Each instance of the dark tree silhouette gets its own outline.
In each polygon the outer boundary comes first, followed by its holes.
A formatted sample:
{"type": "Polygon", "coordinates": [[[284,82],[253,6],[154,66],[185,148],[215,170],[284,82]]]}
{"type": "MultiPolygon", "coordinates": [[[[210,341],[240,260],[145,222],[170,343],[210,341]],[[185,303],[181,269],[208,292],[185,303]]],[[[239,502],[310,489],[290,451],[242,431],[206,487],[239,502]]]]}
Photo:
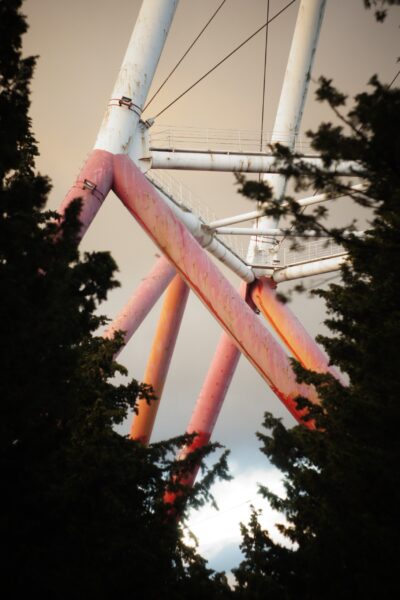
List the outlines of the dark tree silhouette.
{"type": "MultiPolygon", "coordinates": [[[[21,57],[21,37],[28,27],[20,11],[21,0],[0,0],[0,289],[0,383],[1,413],[0,425],[2,501],[1,521],[3,593],[13,599],[31,593],[57,598],[112,597],[135,592],[150,598],[225,597],[228,591],[224,577],[206,568],[205,561],[183,543],[181,525],[168,518],[163,502],[165,486],[177,468],[174,458],[177,447],[188,440],[182,438],[145,447],[117,434],[114,429],[134,406],[139,393],[151,397],[150,390],[135,381],[117,386],[111,377],[125,370],[112,358],[122,342],[120,336],[108,341],[96,336],[96,330],[105,320],[93,312],[115,285],[115,263],[108,253],[100,252],[80,255],[77,248],[80,201],[74,202],[62,223],[54,213],[44,211],[51,182],[35,172],[34,157],[39,153],[29,125],[29,87],[36,59],[21,57]]],[[[208,487],[218,472],[223,475],[225,456],[189,496],[189,504],[203,501],[209,495],[208,487]]]]}
{"type": "Polygon", "coordinates": [[[365,7],[369,9],[373,7],[376,20],[381,22],[384,21],[387,15],[388,8],[400,4],[400,0],[364,0],[365,7]]]}
{"type": "MultiPolygon", "coordinates": [[[[280,148],[287,172],[296,177],[299,186],[351,194],[352,201],[369,209],[370,220],[365,236],[345,235],[343,229],[330,230],[331,235],[348,249],[349,260],[342,269],[342,281],[316,293],[325,299],[328,311],[327,325],[332,335],[319,337],[333,363],[349,377],[347,388],[330,376],[312,373],[295,364],[299,380],[314,384],[321,399],[321,407],[312,406],[302,398],[298,405],[309,409],[309,418],[315,419],[316,431],[298,425],[290,430],[268,413],[263,425],[268,432],[258,433],[263,453],[284,473],[286,494],[282,499],[266,489],[261,490],[269,503],[285,515],[289,525],[281,527],[291,547],[276,545],[260,526],[255,512],[248,526],[243,526],[242,548],[245,558],[235,573],[237,578],[236,596],[240,598],[267,598],[315,600],[396,597],[399,593],[397,566],[400,447],[397,429],[400,416],[400,309],[400,89],[383,85],[373,76],[367,91],[356,96],[352,110],[345,114],[346,97],[333,87],[331,81],[321,78],[316,98],[329,103],[340,124],[323,123],[311,136],[313,148],[321,154],[326,166],[341,160],[358,160],[366,172],[364,192],[354,193],[342,180],[325,172],[309,169],[302,174],[294,168],[287,150],[280,148]]],[[[307,228],[326,229],[321,208],[306,217],[294,201],[290,201],[294,227],[300,232],[307,228]]],[[[242,181],[242,190],[250,196],[260,184],[242,181]]],[[[272,202],[272,212],[282,210],[272,202]]]]}

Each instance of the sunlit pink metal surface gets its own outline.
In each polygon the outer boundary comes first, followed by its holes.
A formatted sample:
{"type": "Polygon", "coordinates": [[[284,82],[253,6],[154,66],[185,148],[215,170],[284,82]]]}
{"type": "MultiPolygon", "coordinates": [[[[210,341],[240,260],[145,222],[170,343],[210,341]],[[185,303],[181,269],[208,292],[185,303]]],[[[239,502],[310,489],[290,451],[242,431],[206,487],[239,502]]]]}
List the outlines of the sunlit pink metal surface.
{"type": "MultiPolygon", "coordinates": [[[[196,449],[203,446],[209,442],[214,428],[240,357],[240,351],[228,335],[224,332],[221,337],[205,380],[196,403],[192,416],[186,432],[190,434],[195,433],[197,434],[192,444],[184,448],[179,457],[183,458],[196,449]]],[[[183,483],[188,486],[192,486],[196,478],[200,464],[197,464],[192,471],[186,473],[183,483]]],[[[172,494],[167,502],[172,503],[173,498],[172,494]]]]}
{"type": "MultiPolygon", "coordinates": [[[[184,449],[180,454],[179,458],[182,460],[189,454],[197,449],[205,446],[210,440],[210,434],[199,432],[191,444],[184,449]]],[[[190,471],[186,471],[184,475],[174,479],[174,483],[178,481],[180,485],[190,488],[192,487],[196,478],[200,466],[200,462],[190,471]]],[[[179,517],[174,507],[177,498],[182,497],[182,492],[176,492],[167,489],[163,498],[165,504],[170,504],[172,507],[170,514],[173,517],[179,517]]]]}
{"type": "Polygon", "coordinates": [[[172,264],[164,257],[159,258],[150,272],[142,281],[131,297],[129,301],[103,334],[105,338],[112,338],[116,331],[123,331],[125,344],[126,344],[140,325],[167,287],[175,275],[176,271],[172,264]]]}
{"type": "Polygon", "coordinates": [[[80,172],[76,181],[64,199],[59,210],[60,214],[64,214],[65,210],[74,199],[81,198],[83,202],[80,217],[81,225],[80,237],[82,238],[101,206],[106,196],[111,188],[113,176],[113,155],[106,151],[102,150],[93,150],[89,156],[80,172]]]}
{"type": "Polygon", "coordinates": [[[187,433],[192,433],[197,432],[211,435],[227,392],[240,357],[240,351],[227,334],[223,332],[220,339],[215,353],[195,406],[192,416],[187,429],[187,433]]]}
{"type": "Polygon", "coordinates": [[[288,306],[280,301],[277,296],[274,282],[267,278],[262,278],[249,285],[251,297],[254,303],[271,324],[297,360],[306,368],[320,373],[329,372],[341,381],[342,379],[336,369],[329,365],[329,360],[327,356],[317,344],[293,313],[288,306]]]}
{"type": "Polygon", "coordinates": [[[179,275],[176,275],[168,287],[162,308],[158,324],[143,380],[144,383],[151,385],[158,399],[148,403],[145,399],[139,400],[138,409],[138,414],[134,416],[131,429],[131,438],[139,441],[144,444],[149,443],[160,401],[180,327],[189,292],[189,288],[179,275]]]}
{"type": "Polygon", "coordinates": [[[301,416],[296,409],[295,398],[301,395],[316,403],[318,399],[314,388],[297,382],[288,358],[283,350],[238,293],[217,268],[207,254],[159,196],[155,190],[129,158],[124,155],[117,155],[114,159],[114,191],[145,230],[175,267],[236,344],[294,416],[300,420],[301,416]]]}
{"type": "MultiPolygon", "coordinates": [[[[197,435],[192,444],[184,448],[180,454],[182,459],[195,449],[207,444],[210,439],[240,357],[240,351],[224,331],[220,338],[218,345],[199,395],[186,432],[190,434],[196,433],[197,435]]],[[[185,484],[192,486],[196,478],[199,467],[198,464],[192,471],[187,473],[185,477],[185,484]]],[[[240,290],[242,297],[246,297],[247,285],[243,283],[240,290]]]]}

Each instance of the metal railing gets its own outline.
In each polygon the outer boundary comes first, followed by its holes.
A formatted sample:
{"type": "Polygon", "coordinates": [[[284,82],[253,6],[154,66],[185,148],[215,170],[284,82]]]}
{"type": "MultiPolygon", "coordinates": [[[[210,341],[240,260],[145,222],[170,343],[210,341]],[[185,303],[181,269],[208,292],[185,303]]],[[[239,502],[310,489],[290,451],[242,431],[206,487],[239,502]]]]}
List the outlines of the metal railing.
{"type": "Polygon", "coordinates": [[[280,260],[286,266],[340,255],[346,253],[343,247],[338,244],[331,238],[321,238],[323,239],[308,241],[300,240],[298,243],[296,248],[292,248],[292,242],[287,240],[282,244],[280,260]]]}
{"type": "MultiPolygon", "coordinates": [[[[307,240],[303,238],[299,238],[295,241],[291,238],[281,240],[270,236],[257,235],[258,251],[253,260],[251,265],[263,268],[283,267],[342,255],[346,253],[343,247],[339,245],[331,238],[326,238],[307,240]],[[278,248],[276,252],[271,251],[271,243],[276,240],[278,248]]],[[[205,225],[217,219],[215,213],[184,184],[176,179],[167,171],[151,170],[145,175],[182,209],[192,212],[201,218],[205,225]]],[[[250,236],[234,235],[220,235],[215,236],[220,240],[248,265],[247,254],[250,236]]]]}
{"type": "MultiPolygon", "coordinates": [[[[157,186],[179,206],[185,210],[192,212],[201,218],[205,225],[216,220],[216,214],[185,185],[178,181],[166,171],[162,170],[153,170],[146,174],[147,178],[157,186]]],[[[245,262],[245,259],[247,251],[248,241],[238,236],[227,236],[221,235],[217,238],[220,240],[238,256],[245,262]]]]}
{"type": "MultiPolygon", "coordinates": [[[[231,130],[206,128],[204,129],[188,127],[183,128],[155,125],[150,130],[150,148],[159,148],[180,150],[184,149],[191,150],[255,153],[270,153],[271,149],[272,131],[267,131],[263,132],[263,137],[262,148],[260,148],[260,132],[249,130],[231,130]]],[[[304,154],[311,152],[310,141],[306,138],[297,137],[295,144],[294,151],[304,154]]],[[[283,134],[280,136],[276,134],[274,138],[279,137],[279,141],[282,145],[289,141],[288,136],[283,134]]]]}
{"type": "Polygon", "coordinates": [[[161,188],[165,194],[171,198],[174,202],[184,209],[192,212],[201,218],[206,223],[210,222],[216,218],[215,215],[209,207],[203,202],[184,184],[174,178],[168,171],[162,170],[151,170],[146,174],[147,178],[161,188]]]}

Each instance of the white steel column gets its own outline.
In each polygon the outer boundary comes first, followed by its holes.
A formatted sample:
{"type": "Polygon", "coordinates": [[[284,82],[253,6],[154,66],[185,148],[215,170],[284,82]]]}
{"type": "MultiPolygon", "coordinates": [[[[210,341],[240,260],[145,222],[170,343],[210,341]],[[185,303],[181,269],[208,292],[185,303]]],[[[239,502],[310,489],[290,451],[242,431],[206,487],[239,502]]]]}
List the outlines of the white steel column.
{"type": "MultiPolygon", "coordinates": [[[[326,0],[302,0],[300,5],[279,103],[272,136],[272,143],[281,143],[293,149],[296,137],[298,133],[303,112],[314,57],[325,7],[326,0]]],[[[281,175],[270,175],[264,179],[273,188],[275,198],[279,200],[284,195],[286,187],[286,178],[281,175]]],[[[253,262],[258,250],[265,250],[265,242],[258,247],[257,238],[253,238],[250,243],[248,256],[249,262],[253,262]]],[[[262,217],[256,225],[275,229],[278,225],[278,220],[266,217],[262,217]]]]}
{"type": "Polygon", "coordinates": [[[132,141],[138,134],[138,125],[142,109],[152,81],[176,8],[178,0],[144,0],[135,26],[106,111],[98,135],[94,148],[88,157],[76,181],[62,202],[59,213],[63,215],[71,202],[80,197],[82,201],[80,238],[82,238],[99,210],[112,185],[112,154],[127,154],[132,141]]]}
{"type": "Polygon", "coordinates": [[[168,33],[178,2],[178,0],[143,0],[141,8],[117,79],[95,145],[95,149],[107,150],[112,153],[126,153],[133,137],[168,33]]]}

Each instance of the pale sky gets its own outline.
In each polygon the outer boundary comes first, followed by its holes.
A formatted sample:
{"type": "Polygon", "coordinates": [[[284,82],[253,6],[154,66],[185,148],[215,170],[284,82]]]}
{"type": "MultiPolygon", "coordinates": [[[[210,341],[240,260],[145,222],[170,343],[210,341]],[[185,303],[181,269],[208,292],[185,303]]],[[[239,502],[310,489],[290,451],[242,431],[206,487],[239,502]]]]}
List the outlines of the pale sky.
{"type": "MultiPolygon", "coordinates": [[[[140,6],[140,0],[68,0],[26,0],[23,8],[31,28],[25,38],[25,52],[40,56],[34,77],[31,115],[40,153],[37,167],[54,181],[49,207],[57,209],[92,147],[140,6]]],[[[378,73],[384,83],[391,81],[398,69],[396,59],[399,54],[399,11],[394,9],[385,24],[377,24],[371,12],[364,10],[362,0],[328,0],[313,72],[314,81],[321,74],[332,77],[337,87],[351,96],[364,89],[371,74],[378,73]]],[[[260,124],[264,37],[261,33],[224,65],[160,117],[159,124],[205,128],[259,130],[260,124]]],[[[219,337],[220,328],[191,293],[161,405],[154,434],[155,440],[182,433],[186,426],[219,337]]],[[[232,464],[238,479],[253,494],[248,477],[260,477],[263,470],[268,479],[268,463],[258,450],[254,432],[259,429],[265,409],[288,419],[285,410],[251,366],[242,358],[229,391],[213,437],[232,450],[232,464]]],[[[117,199],[110,194],[82,243],[82,250],[110,250],[119,265],[121,288],[112,293],[101,311],[113,319],[154,263],[157,250],[117,199]]],[[[146,118],[156,113],[265,21],[267,0],[228,0],[207,32],[151,106],[146,118]]],[[[174,65],[219,4],[221,0],[180,0],[174,21],[154,82],[154,90],[174,65]]],[[[265,129],[271,131],[297,11],[295,4],[270,26],[266,92],[265,129]]],[[[232,174],[177,172],[175,177],[185,183],[219,216],[253,209],[251,205],[237,194],[232,174]]],[[[133,377],[141,380],[157,320],[158,304],[119,358],[133,377]]],[[[313,335],[323,331],[324,308],[320,302],[301,296],[292,303],[292,308],[313,335]]],[[[301,130],[316,128],[321,119],[331,119],[329,112],[313,100],[315,85],[312,81],[301,130]]],[[[220,498],[229,498],[231,507],[247,500],[234,484],[224,488],[220,498]]],[[[338,204],[337,218],[350,221],[353,214],[347,202],[338,204]]],[[[218,567],[223,546],[219,543],[206,551],[218,567]]],[[[271,16],[287,3],[281,0],[271,0],[271,16]]],[[[237,558],[227,559],[223,566],[233,565],[237,558]]],[[[238,285],[233,275],[227,276],[238,285]]]]}

